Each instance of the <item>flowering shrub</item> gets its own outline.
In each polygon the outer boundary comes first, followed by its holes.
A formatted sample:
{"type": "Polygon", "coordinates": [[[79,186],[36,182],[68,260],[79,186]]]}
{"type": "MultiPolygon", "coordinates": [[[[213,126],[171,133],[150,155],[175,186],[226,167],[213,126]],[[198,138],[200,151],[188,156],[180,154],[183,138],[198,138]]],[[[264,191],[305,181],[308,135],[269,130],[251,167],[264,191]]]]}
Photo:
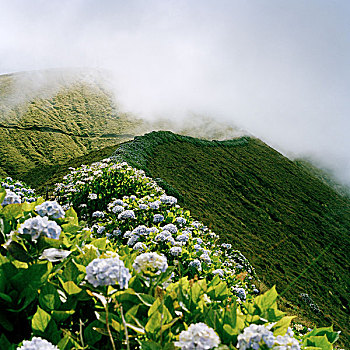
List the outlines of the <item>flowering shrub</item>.
{"type": "MultiPolygon", "coordinates": [[[[218,243],[218,236],[180,207],[174,197],[168,196],[149,177],[125,164],[115,164],[110,160],[73,170],[66,178],[65,183],[57,185],[58,202],[44,200],[40,198],[31,203],[10,203],[0,209],[2,243],[0,259],[0,349],[118,349],[122,348],[147,350],[176,349],[330,349],[339,336],[331,327],[315,329],[304,335],[295,335],[290,329],[292,318],[277,309],[277,291],[273,288],[260,296],[254,284],[255,273],[246,258],[230,245],[218,243]],[[78,215],[72,207],[78,208],[78,215]]],[[[7,193],[4,188],[0,193],[0,202],[4,201],[7,193]]]]}
{"type": "Polygon", "coordinates": [[[0,186],[4,188],[8,194],[5,199],[1,204],[3,206],[10,204],[25,202],[34,202],[37,198],[35,194],[35,190],[32,189],[22,182],[13,180],[11,177],[7,177],[4,179],[0,179],[0,186]]]}

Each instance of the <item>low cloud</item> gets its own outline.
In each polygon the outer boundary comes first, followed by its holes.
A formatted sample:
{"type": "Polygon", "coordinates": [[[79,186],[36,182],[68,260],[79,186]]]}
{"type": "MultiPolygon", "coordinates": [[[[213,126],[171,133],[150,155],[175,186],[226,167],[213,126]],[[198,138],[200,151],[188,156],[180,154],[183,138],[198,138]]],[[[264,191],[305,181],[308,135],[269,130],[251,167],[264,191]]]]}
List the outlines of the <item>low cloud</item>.
{"type": "Polygon", "coordinates": [[[205,115],[224,123],[235,125],[248,131],[289,156],[310,156],[323,166],[333,169],[341,181],[350,184],[350,124],[349,111],[350,71],[347,66],[350,59],[349,37],[350,31],[350,4],[344,1],[325,1],[321,0],[281,2],[276,0],[266,1],[97,1],[32,1],[0,0],[2,19],[0,23],[0,73],[68,67],[92,68],[107,72],[109,83],[123,109],[150,120],[170,118],[180,123],[194,115],[205,115]]]}

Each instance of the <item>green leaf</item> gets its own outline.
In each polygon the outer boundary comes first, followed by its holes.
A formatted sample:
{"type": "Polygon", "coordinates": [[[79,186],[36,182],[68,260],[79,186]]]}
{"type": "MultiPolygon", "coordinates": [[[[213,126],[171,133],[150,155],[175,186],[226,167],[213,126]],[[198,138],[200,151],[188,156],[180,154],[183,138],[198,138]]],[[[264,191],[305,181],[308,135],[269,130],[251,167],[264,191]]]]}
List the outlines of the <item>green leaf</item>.
{"type": "MultiPolygon", "coordinates": [[[[8,340],[4,334],[1,334],[0,339],[0,349],[5,349],[10,350],[15,349],[15,345],[11,345],[11,344],[8,340]]],[[[1,199],[0,202],[1,204],[1,199]]]]}
{"type": "Polygon", "coordinates": [[[39,297],[39,302],[42,307],[50,310],[54,310],[58,308],[61,304],[60,298],[56,288],[54,286],[49,283],[46,283],[41,289],[39,297]]]}
{"type": "Polygon", "coordinates": [[[12,298],[8,295],[0,292],[0,299],[1,299],[8,303],[12,303],[12,298]]]}
{"type": "MultiPolygon", "coordinates": [[[[79,224],[77,214],[73,208],[74,207],[70,207],[65,213],[65,218],[70,224],[77,225],[79,224]]],[[[62,227],[64,226],[63,224],[62,227]]]]}
{"type": "Polygon", "coordinates": [[[72,295],[80,293],[82,290],[81,288],[76,285],[73,281],[71,281],[63,282],[60,278],[60,280],[62,284],[63,289],[69,294],[67,295],[72,295]]]}
{"type": "Polygon", "coordinates": [[[107,238],[105,237],[103,238],[96,239],[91,242],[92,245],[101,250],[105,250],[106,244],[106,242],[107,238]]]}
{"type": "MultiPolygon", "coordinates": [[[[90,345],[93,345],[99,341],[102,337],[102,335],[95,330],[95,328],[99,328],[102,326],[100,322],[97,320],[95,320],[88,324],[88,325],[84,330],[84,338],[86,343],[90,345]]],[[[113,320],[112,318],[112,322],[113,324],[113,320]]]]}
{"type": "Polygon", "coordinates": [[[148,341],[139,340],[139,342],[141,346],[141,350],[161,350],[163,349],[161,345],[155,342],[147,340],[148,341]]]}
{"type": "Polygon", "coordinates": [[[129,323],[126,323],[126,326],[131,329],[135,331],[136,333],[141,334],[145,334],[145,329],[141,327],[138,327],[129,323]]]}
{"type": "Polygon", "coordinates": [[[4,215],[5,219],[9,221],[9,220],[21,218],[19,217],[23,216],[23,213],[22,204],[9,204],[2,209],[1,213],[4,215]]]}
{"type": "Polygon", "coordinates": [[[275,303],[277,299],[278,295],[275,286],[273,286],[270,290],[263,294],[258,296],[254,299],[255,304],[263,311],[268,309],[272,307],[275,303]]]}
{"type": "Polygon", "coordinates": [[[6,192],[5,188],[1,187],[0,188],[0,204],[2,203],[6,196],[6,192]]]}
{"type": "Polygon", "coordinates": [[[159,311],[155,311],[149,319],[145,327],[146,332],[150,333],[154,333],[160,329],[162,320],[162,315],[159,311]]]}
{"type": "Polygon", "coordinates": [[[327,338],[329,342],[333,344],[334,343],[339,339],[339,333],[333,331],[333,326],[328,326],[330,327],[314,328],[312,331],[305,335],[304,339],[307,339],[308,337],[315,336],[321,336],[326,335],[327,338]]]}
{"type": "Polygon", "coordinates": [[[4,313],[0,311],[0,325],[6,330],[10,332],[12,332],[14,329],[12,322],[9,321],[4,313]]]}
{"type": "Polygon", "coordinates": [[[54,310],[51,313],[52,317],[58,322],[63,322],[69,318],[69,317],[75,313],[75,310],[60,311],[54,310]]]}
{"type": "Polygon", "coordinates": [[[296,316],[285,316],[275,324],[272,328],[272,329],[274,336],[278,336],[279,335],[284,336],[286,333],[291,322],[296,316]]]}
{"type": "Polygon", "coordinates": [[[7,249],[11,256],[17,260],[18,260],[22,262],[29,262],[33,261],[33,259],[24,248],[22,245],[17,242],[13,241],[8,245],[7,249]]]}
{"type": "Polygon", "coordinates": [[[47,327],[51,319],[51,316],[46,312],[38,306],[37,311],[34,315],[32,319],[32,329],[36,331],[45,332],[45,330],[47,327]]]}
{"type": "Polygon", "coordinates": [[[329,342],[327,337],[325,335],[321,336],[311,336],[306,339],[306,346],[311,346],[322,349],[323,350],[332,350],[333,348],[332,344],[329,342]]]}

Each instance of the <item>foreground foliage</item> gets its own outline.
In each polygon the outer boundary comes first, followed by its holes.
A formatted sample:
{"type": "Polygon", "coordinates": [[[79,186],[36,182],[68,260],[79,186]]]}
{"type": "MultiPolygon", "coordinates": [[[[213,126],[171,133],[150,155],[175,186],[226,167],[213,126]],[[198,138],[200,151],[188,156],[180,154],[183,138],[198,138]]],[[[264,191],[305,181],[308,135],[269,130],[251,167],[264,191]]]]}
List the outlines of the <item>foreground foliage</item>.
{"type": "Polygon", "coordinates": [[[293,332],[290,327],[293,318],[278,310],[277,303],[278,296],[275,287],[261,296],[253,283],[256,274],[246,259],[228,244],[218,245],[217,236],[201,223],[196,221],[176,203],[176,198],[169,196],[151,179],[124,163],[118,164],[108,159],[97,164],[72,171],[64,183],[57,186],[57,193],[63,206],[54,201],[45,201],[40,197],[34,202],[6,204],[5,199],[8,194],[4,188],[0,192],[0,216],[3,244],[0,259],[0,348],[9,349],[67,349],[213,349],[331,349],[339,334],[330,327],[315,329],[306,334],[293,332]],[[72,208],[72,203],[77,207],[78,213],[72,208]]]}

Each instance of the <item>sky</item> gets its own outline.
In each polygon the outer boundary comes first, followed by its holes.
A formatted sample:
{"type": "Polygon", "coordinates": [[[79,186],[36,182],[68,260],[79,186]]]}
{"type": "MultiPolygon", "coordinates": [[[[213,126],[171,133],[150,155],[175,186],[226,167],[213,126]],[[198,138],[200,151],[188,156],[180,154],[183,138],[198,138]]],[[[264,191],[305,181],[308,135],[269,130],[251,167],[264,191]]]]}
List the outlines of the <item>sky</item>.
{"type": "Polygon", "coordinates": [[[30,0],[0,0],[0,73],[70,67],[99,68],[107,71],[117,99],[126,110],[148,119],[162,117],[181,122],[191,117],[193,113],[204,115],[239,126],[290,157],[306,156],[335,172],[339,180],[350,185],[350,107],[350,0],[213,0],[173,0],[114,1],[100,0],[30,0]]]}

